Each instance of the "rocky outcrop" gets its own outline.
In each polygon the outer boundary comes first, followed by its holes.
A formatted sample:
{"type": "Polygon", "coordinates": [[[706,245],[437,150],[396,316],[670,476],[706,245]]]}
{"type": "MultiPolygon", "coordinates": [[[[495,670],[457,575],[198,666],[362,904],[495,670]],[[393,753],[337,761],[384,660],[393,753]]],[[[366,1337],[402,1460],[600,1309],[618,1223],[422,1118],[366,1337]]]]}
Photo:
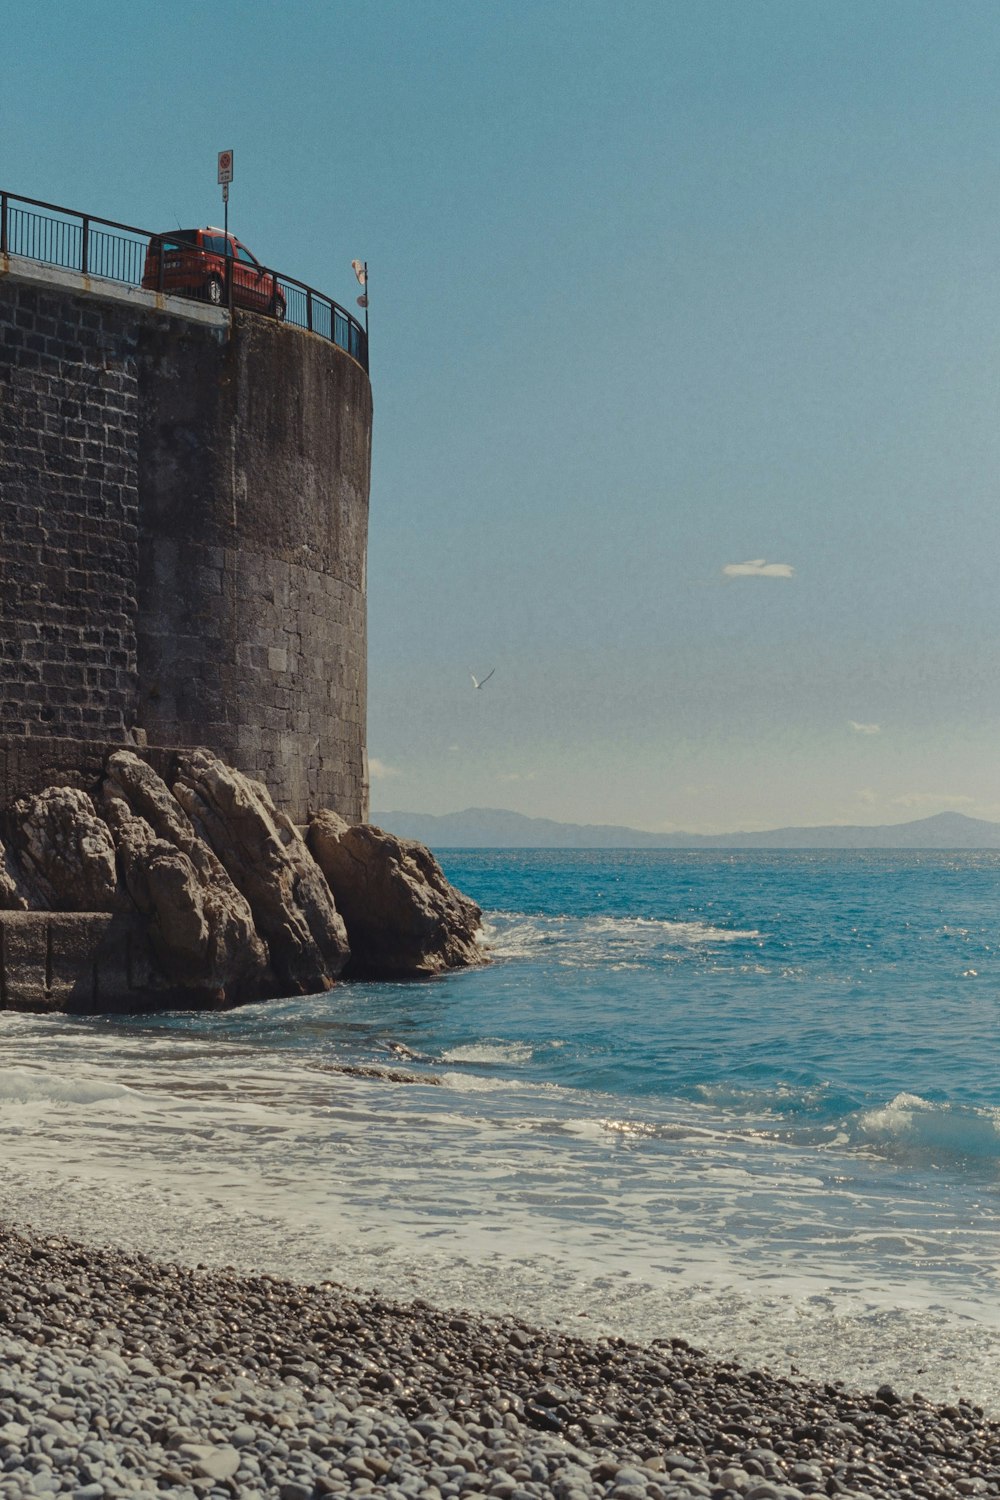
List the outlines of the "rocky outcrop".
{"type": "Polygon", "coordinates": [[[6,815],[11,843],[30,890],[29,905],[52,911],[105,912],[120,908],[123,903],[119,886],[114,843],[108,826],[97,814],[88,793],[69,787],[50,787],[34,796],[18,800],[6,815]]]}
{"type": "Polygon", "coordinates": [[[102,780],[93,792],[58,785],[16,802],[0,819],[0,1005],[16,1009],[102,1011],[217,1005],[326,991],[344,971],[356,977],[422,977],[486,961],[478,940],[481,910],[449,884],[429,849],[365,825],[350,826],[330,810],[314,817],[307,840],[275,806],[266,788],[203,750],[185,753],[154,752],[171,785],[140,754],[119,748],[108,755],[102,780]]]}
{"type": "Polygon", "coordinates": [[[267,988],[268,952],[255,927],[251,909],[214,853],[196,833],[190,821],[161,778],[133,752],[122,751],[110,756],[99,802],[114,837],[128,894],[148,923],[149,937],[167,982],[209,994],[219,1000],[252,998],[267,988]]]}
{"type": "Polygon", "coordinates": [[[477,938],[482,916],[479,906],[456,890],[447,880],[438,862],[423,844],[398,838],[372,825],[349,825],[333,811],[322,811],[310,821],[308,843],[329,885],[347,926],[351,950],[351,975],[377,977],[421,977],[487,961],[477,938]]]}
{"type": "Polygon", "coordinates": [[[199,834],[210,845],[249,904],[257,930],[267,942],[273,970],[285,994],[321,992],[331,987],[350,956],[346,929],[329,886],[298,831],[285,814],[277,811],[267,789],[202,749],[179,758],[179,774],[172,791],[199,834]]]}

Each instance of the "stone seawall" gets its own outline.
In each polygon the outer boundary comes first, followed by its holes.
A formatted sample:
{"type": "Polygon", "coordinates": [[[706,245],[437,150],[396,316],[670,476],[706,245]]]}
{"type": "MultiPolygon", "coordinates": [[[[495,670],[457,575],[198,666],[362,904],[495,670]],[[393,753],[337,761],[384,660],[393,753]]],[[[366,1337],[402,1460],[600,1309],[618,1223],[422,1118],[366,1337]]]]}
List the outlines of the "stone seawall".
{"type": "Polygon", "coordinates": [[[299,823],[318,807],[332,807],[352,822],[366,817],[366,549],[372,403],[368,376],[347,354],[323,338],[246,313],[234,314],[0,256],[0,725],[5,801],[36,786],[16,779],[34,763],[37,740],[127,745],[137,736],[164,747],[204,744],[271,788],[278,807],[299,823]]]}
{"type": "Polygon", "coordinates": [[[0,1009],[88,1014],[164,1008],[170,997],[152,991],[151,978],[154,972],[145,925],[137,913],[61,913],[0,911],[0,1009]]]}

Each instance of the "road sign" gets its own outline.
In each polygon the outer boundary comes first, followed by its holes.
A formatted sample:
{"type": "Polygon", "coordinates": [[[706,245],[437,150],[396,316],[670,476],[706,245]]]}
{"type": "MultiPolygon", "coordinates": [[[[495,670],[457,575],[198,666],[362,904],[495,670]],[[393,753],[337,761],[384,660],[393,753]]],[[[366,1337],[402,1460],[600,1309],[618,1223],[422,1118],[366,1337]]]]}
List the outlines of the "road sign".
{"type": "Polygon", "coordinates": [[[218,182],[222,185],[227,185],[233,180],[234,170],[234,154],[232,150],[218,152],[218,182]]]}

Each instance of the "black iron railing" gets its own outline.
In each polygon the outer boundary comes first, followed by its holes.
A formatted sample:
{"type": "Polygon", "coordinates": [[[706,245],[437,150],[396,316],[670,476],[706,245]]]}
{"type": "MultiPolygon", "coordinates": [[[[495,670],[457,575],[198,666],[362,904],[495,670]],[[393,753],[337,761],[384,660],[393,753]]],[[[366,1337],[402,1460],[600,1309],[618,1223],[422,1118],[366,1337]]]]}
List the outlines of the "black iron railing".
{"type": "Polygon", "coordinates": [[[147,231],[0,191],[0,254],[21,257],[94,276],[227,306],[246,307],[267,316],[279,318],[331,340],[368,369],[367,334],[357,320],[335,301],[298,280],[261,265],[252,267],[228,257],[220,264],[221,274],[193,278],[184,287],[173,286],[167,263],[172,250],[183,252],[191,247],[183,237],[147,231]]]}

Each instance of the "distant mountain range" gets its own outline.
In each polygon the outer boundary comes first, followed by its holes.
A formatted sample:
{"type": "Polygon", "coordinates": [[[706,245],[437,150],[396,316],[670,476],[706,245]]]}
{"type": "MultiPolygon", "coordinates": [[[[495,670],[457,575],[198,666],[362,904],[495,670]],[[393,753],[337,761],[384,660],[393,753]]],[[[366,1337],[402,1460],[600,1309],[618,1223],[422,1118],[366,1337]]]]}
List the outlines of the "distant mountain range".
{"type": "Polygon", "coordinates": [[[949,811],[902,824],[872,826],[832,825],[710,835],[681,833],[655,833],[614,825],[581,825],[529,817],[502,809],[472,808],[440,816],[393,811],[371,813],[371,822],[399,836],[417,839],[433,848],[487,847],[492,848],[668,848],[792,849],[796,848],[953,849],[1000,849],[1000,824],[949,811]]]}

